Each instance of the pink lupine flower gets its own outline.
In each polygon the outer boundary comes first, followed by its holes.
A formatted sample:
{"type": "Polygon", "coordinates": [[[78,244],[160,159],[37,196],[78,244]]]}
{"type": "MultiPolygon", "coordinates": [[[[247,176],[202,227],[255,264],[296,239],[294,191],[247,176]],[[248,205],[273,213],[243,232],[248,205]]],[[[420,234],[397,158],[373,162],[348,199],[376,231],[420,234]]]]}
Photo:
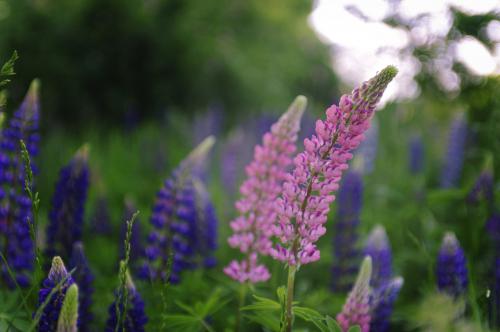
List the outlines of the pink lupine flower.
{"type": "Polygon", "coordinates": [[[285,262],[291,266],[298,266],[316,261],[321,257],[315,243],[326,231],[324,225],[326,221],[330,205],[335,199],[333,192],[337,190],[342,174],[348,167],[348,161],[353,157],[352,152],[364,138],[363,133],[368,129],[377,104],[387,86],[397,73],[397,69],[389,65],[374,77],[357,88],[349,95],[341,96],[339,106],[333,105],[326,111],[326,119],[316,121],[316,134],[310,138],[304,140],[304,151],[296,156],[294,160],[295,169],[286,177],[281,198],[277,199],[278,213],[277,222],[274,227],[274,233],[281,243],[271,250],[271,255],[276,259],[285,262]]]}
{"type": "Polygon", "coordinates": [[[270,273],[264,265],[258,264],[258,255],[269,255],[272,245],[271,238],[273,234],[273,227],[276,217],[275,201],[282,189],[282,184],[286,177],[288,168],[292,162],[292,156],[296,150],[295,144],[300,126],[300,121],[307,102],[305,97],[299,95],[289,108],[263,137],[262,145],[256,145],[254,152],[254,159],[246,168],[247,178],[240,187],[242,198],[234,204],[240,215],[230,225],[234,233],[228,240],[229,245],[234,248],[238,248],[246,256],[242,262],[233,261],[223,270],[227,275],[241,283],[248,281],[252,283],[269,279],[270,273]]]}
{"type": "Polygon", "coordinates": [[[362,263],[357,279],[343,307],[342,312],[337,315],[336,319],[344,332],[348,331],[350,327],[359,326],[362,332],[370,332],[370,309],[371,311],[370,302],[371,289],[369,285],[372,271],[372,261],[370,256],[366,256],[362,263]]]}

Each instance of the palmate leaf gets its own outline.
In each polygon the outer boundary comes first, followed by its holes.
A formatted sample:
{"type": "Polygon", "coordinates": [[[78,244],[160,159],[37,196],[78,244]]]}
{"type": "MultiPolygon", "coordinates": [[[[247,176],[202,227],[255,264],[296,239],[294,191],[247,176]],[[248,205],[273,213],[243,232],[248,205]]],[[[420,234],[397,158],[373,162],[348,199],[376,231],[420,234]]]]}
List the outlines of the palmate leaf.
{"type": "Polygon", "coordinates": [[[352,326],[354,327],[350,327],[348,331],[349,332],[361,332],[361,328],[358,326],[352,326]]]}
{"type": "Polygon", "coordinates": [[[197,318],[190,315],[184,314],[174,314],[170,315],[163,315],[163,326],[166,328],[182,328],[186,332],[196,331],[199,330],[200,323],[197,318]]]}
{"type": "Polygon", "coordinates": [[[282,308],[281,307],[280,303],[270,299],[254,295],[254,299],[256,300],[254,303],[241,308],[241,310],[246,311],[278,311],[282,308]]]}
{"type": "Polygon", "coordinates": [[[326,316],[326,323],[329,332],[342,332],[342,330],[341,328],[335,320],[329,316],[326,316]]]}
{"type": "Polygon", "coordinates": [[[280,320],[279,320],[277,315],[269,312],[261,311],[255,314],[244,315],[245,318],[258,324],[274,332],[279,332],[280,330],[280,320]]]}

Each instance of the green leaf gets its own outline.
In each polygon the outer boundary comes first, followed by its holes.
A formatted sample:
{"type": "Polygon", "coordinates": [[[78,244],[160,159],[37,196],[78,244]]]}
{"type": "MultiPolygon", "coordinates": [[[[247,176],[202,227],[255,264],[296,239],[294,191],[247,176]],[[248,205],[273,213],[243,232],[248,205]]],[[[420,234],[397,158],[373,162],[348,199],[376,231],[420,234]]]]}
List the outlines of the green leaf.
{"type": "Polygon", "coordinates": [[[258,314],[252,315],[244,315],[245,318],[258,324],[274,332],[279,332],[280,330],[280,322],[277,316],[273,314],[271,314],[267,312],[259,312],[258,314]]]}
{"type": "Polygon", "coordinates": [[[184,332],[191,331],[195,331],[199,329],[199,320],[193,316],[181,314],[174,314],[170,315],[163,315],[163,321],[164,327],[169,328],[180,328],[184,329],[184,332]]]}
{"type": "Polygon", "coordinates": [[[329,332],[328,328],[324,321],[325,321],[325,317],[323,315],[312,309],[303,307],[294,307],[293,310],[294,314],[298,317],[304,320],[312,323],[319,329],[323,332],[329,332]]]}
{"type": "Polygon", "coordinates": [[[350,327],[348,331],[349,332],[361,332],[361,328],[358,326],[352,326],[354,327],[350,327]]]}
{"type": "Polygon", "coordinates": [[[281,309],[281,307],[279,303],[273,300],[261,297],[254,295],[256,302],[253,303],[242,308],[240,309],[243,310],[266,311],[270,310],[273,311],[277,311],[281,309]]]}
{"type": "Polygon", "coordinates": [[[328,329],[329,332],[342,332],[342,330],[341,328],[335,320],[329,316],[326,316],[326,322],[328,329]]]}
{"type": "Polygon", "coordinates": [[[10,59],[5,63],[4,64],[0,70],[0,77],[2,78],[0,81],[0,87],[4,86],[10,82],[10,79],[4,78],[6,77],[15,75],[14,66],[15,62],[18,58],[18,56],[17,51],[14,51],[10,59]]]}

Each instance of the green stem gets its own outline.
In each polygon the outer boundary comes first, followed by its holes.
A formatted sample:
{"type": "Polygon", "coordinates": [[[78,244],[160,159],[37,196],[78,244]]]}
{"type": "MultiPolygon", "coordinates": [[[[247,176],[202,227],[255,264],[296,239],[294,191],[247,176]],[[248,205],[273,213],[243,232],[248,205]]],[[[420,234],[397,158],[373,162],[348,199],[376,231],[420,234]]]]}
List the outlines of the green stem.
{"type": "Polygon", "coordinates": [[[247,284],[245,283],[244,282],[241,286],[239,294],[239,300],[237,308],[235,330],[235,332],[239,332],[240,331],[241,319],[241,309],[243,306],[245,302],[246,293],[247,289],[247,284]]]}
{"type": "Polygon", "coordinates": [[[294,287],[296,268],[295,266],[289,266],[288,273],[287,291],[286,304],[286,315],[285,320],[286,324],[285,329],[286,332],[290,332],[292,331],[293,321],[293,305],[294,287]]]}

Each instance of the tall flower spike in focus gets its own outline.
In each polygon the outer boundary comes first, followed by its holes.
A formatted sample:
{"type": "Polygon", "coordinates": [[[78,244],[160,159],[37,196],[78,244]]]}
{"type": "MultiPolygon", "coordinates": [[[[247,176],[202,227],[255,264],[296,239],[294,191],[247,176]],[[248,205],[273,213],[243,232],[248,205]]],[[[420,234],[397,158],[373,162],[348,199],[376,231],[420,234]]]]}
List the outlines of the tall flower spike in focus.
{"type": "Polygon", "coordinates": [[[306,97],[298,96],[289,108],[271,128],[270,132],[265,133],[262,140],[262,144],[255,147],[253,160],[246,168],[247,178],[240,187],[241,198],[235,205],[240,215],[230,224],[234,234],[227,240],[230,246],[238,249],[245,255],[241,262],[234,260],[223,270],[227,275],[241,283],[249,282],[254,283],[267,280],[270,276],[268,269],[263,265],[258,263],[258,255],[269,255],[272,247],[271,238],[273,234],[273,225],[276,218],[275,201],[281,192],[282,184],[286,177],[287,168],[291,165],[293,155],[296,149],[295,143],[300,126],[300,121],[307,104],[306,97]]]}
{"type": "Polygon", "coordinates": [[[199,169],[213,145],[216,140],[211,136],[206,139],[196,148],[191,153],[179,166],[173,173],[171,177],[165,181],[163,186],[157,195],[150,220],[153,228],[148,237],[148,245],[145,250],[146,261],[141,266],[139,275],[144,279],[162,280],[166,278],[168,262],[172,256],[170,282],[177,284],[180,280],[180,275],[182,271],[195,268],[199,244],[196,240],[198,218],[195,199],[196,195],[193,180],[193,170],[199,169]]]}
{"type": "Polygon", "coordinates": [[[342,312],[337,315],[337,320],[342,329],[343,332],[347,332],[351,326],[359,326],[362,332],[370,332],[370,319],[371,321],[370,312],[370,299],[371,293],[370,282],[372,267],[372,260],[368,255],[363,261],[356,281],[343,307],[342,312]]]}
{"type": "Polygon", "coordinates": [[[86,145],[79,149],[69,163],[60,170],[59,177],[52,199],[52,207],[49,214],[49,222],[46,232],[47,242],[46,255],[50,257],[57,255],[62,257],[66,260],[70,258],[72,253],[73,244],[82,239],[84,208],[86,200],[89,183],[88,150],[88,146],[86,145]]]}
{"type": "MultiPolygon", "coordinates": [[[[28,92],[20,107],[13,115],[7,127],[1,132],[0,145],[0,251],[4,256],[16,278],[16,282],[22,287],[27,287],[30,283],[30,276],[33,269],[34,255],[34,246],[31,239],[29,223],[33,222],[32,203],[25,190],[25,172],[20,152],[20,140],[22,139],[26,145],[31,161],[33,170],[36,175],[37,170],[33,159],[38,153],[38,144],[40,139],[38,131],[39,115],[39,83],[37,79],[31,84],[28,92]]],[[[0,260],[0,283],[5,283],[11,288],[15,287],[15,283],[9,275],[8,269],[4,262],[0,260]]]]}
{"type": "Polygon", "coordinates": [[[82,331],[77,326],[78,320],[79,322],[78,305],[79,301],[78,296],[78,288],[77,284],[72,284],[68,289],[60,312],[57,327],[57,332],[75,332],[82,331]]]}
{"type": "Polygon", "coordinates": [[[123,325],[119,322],[118,322],[116,301],[117,301],[122,297],[117,293],[115,296],[115,301],[108,308],[109,317],[106,323],[105,332],[112,332],[116,331],[116,325],[119,324],[118,331],[131,332],[145,332],[145,326],[148,320],[145,312],[144,303],[140,294],[137,290],[127,270],[126,277],[126,284],[128,300],[127,309],[125,313],[122,302],[117,306],[122,319],[123,325]]]}
{"type": "Polygon", "coordinates": [[[459,114],[453,121],[450,128],[446,157],[442,170],[441,179],[441,188],[453,188],[457,186],[461,175],[464,158],[467,135],[468,127],[467,129],[467,124],[462,114],[459,114]]]}
{"type": "Polygon", "coordinates": [[[92,298],[94,291],[93,282],[94,284],[94,276],[90,268],[84,252],[84,248],[82,242],[76,242],[73,247],[71,261],[71,267],[75,268],[75,272],[73,274],[74,281],[79,285],[80,292],[79,301],[79,315],[78,332],[84,332],[89,331],[89,325],[93,318],[91,311],[92,305],[92,298]]]}
{"type": "Polygon", "coordinates": [[[452,232],[448,232],[444,236],[437,259],[436,276],[437,274],[437,283],[439,290],[455,298],[465,294],[468,283],[468,274],[466,264],[466,259],[463,251],[456,237],[452,232]]]}
{"type": "Polygon", "coordinates": [[[397,69],[389,65],[374,77],[357,88],[349,95],[342,95],[339,106],[333,105],[326,111],[326,119],[316,121],[316,134],[309,139],[304,140],[305,151],[296,156],[294,160],[295,170],[287,177],[283,187],[283,194],[276,204],[278,208],[278,222],[274,230],[276,236],[282,243],[272,250],[272,256],[276,259],[285,262],[290,266],[298,266],[316,261],[320,258],[320,253],[315,244],[320,237],[325,234],[326,230],[324,226],[331,204],[335,198],[333,192],[337,190],[343,171],[348,168],[347,162],[353,157],[352,153],[359,145],[364,138],[363,133],[368,129],[377,104],[387,86],[397,73],[397,69]]]}
{"type": "Polygon", "coordinates": [[[353,283],[358,269],[360,258],[360,251],[358,245],[358,228],[360,221],[360,215],[362,206],[363,192],[363,182],[361,173],[357,171],[349,171],[345,175],[340,187],[337,199],[337,211],[334,228],[335,229],[333,243],[334,249],[334,253],[332,273],[332,287],[335,292],[345,292],[351,289],[353,283]]]}
{"type": "Polygon", "coordinates": [[[75,283],[74,282],[71,276],[67,271],[61,258],[57,256],[52,259],[52,265],[48,275],[48,278],[44,280],[39,292],[39,307],[42,306],[51,292],[56,289],[45,308],[44,308],[39,321],[38,330],[40,332],[56,332],[60,313],[68,288],[75,283]]]}
{"type": "Polygon", "coordinates": [[[215,256],[215,251],[217,247],[218,220],[216,214],[215,208],[210,198],[209,194],[202,181],[196,179],[194,180],[195,194],[195,198],[197,210],[197,237],[199,257],[200,261],[197,264],[203,267],[210,268],[215,266],[217,262],[215,256]]]}

